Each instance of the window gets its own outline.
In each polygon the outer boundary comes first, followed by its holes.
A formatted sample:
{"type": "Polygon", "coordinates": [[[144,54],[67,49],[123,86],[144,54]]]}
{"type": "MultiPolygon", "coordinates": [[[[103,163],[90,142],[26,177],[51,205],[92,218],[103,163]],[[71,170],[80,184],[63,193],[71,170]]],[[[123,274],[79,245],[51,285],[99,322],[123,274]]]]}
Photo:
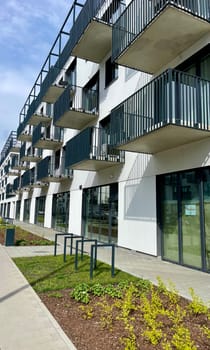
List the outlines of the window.
{"type": "Polygon", "coordinates": [[[98,71],[84,87],[83,90],[83,106],[84,110],[90,112],[94,113],[98,112],[98,99],[99,81],[99,76],[98,71]]]}
{"type": "Polygon", "coordinates": [[[75,86],[76,84],[76,62],[77,64],[76,57],[73,62],[70,65],[66,72],[66,81],[67,81],[69,85],[71,85],[75,86]]]}
{"type": "Polygon", "coordinates": [[[111,57],[106,61],[105,68],[105,87],[106,87],[112,82],[116,79],[118,78],[118,65],[114,62],[111,61],[111,57]]]}
{"type": "Polygon", "coordinates": [[[63,193],[58,193],[53,195],[52,215],[52,226],[54,229],[66,232],[68,231],[68,226],[69,210],[70,198],[70,194],[69,192],[65,192],[63,193]]]}
{"type": "Polygon", "coordinates": [[[44,196],[36,198],[36,203],[35,218],[35,222],[37,225],[44,226],[44,222],[45,206],[45,202],[46,198],[47,197],[44,196]]]}
{"type": "Polygon", "coordinates": [[[118,183],[107,185],[99,187],[95,187],[83,190],[83,207],[82,211],[83,221],[83,232],[85,237],[92,238],[96,238],[100,241],[105,242],[117,242],[118,232],[118,183]]]}
{"type": "Polygon", "coordinates": [[[60,165],[60,149],[56,151],[55,154],[55,163],[54,167],[55,169],[59,169],[60,165]]]}

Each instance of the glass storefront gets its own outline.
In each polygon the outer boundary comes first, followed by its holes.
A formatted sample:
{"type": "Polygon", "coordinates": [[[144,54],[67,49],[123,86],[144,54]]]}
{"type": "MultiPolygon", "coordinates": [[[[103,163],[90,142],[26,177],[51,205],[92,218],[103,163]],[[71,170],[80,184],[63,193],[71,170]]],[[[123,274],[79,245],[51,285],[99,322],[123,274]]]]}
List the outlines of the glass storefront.
{"type": "Polygon", "coordinates": [[[44,222],[45,208],[45,202],[46,198],[45,196],[41,196],[41,197],[36,198],[36,202],[35,217],[35,224],[42,226],[44,226],[44,222]]]}
{"type": "Polygon", "coordinates": [[[70,194],[69,192],[65,192],[63,193],[58,193],[53,195],[52,217],[52,227],[57,230],[65,232],[69,231],[68,230],[68,226],[69,210],[70,194]]]}
{"type": "Polygon", "coordinates": [[[83,233],[85,237],[91,238],[95,238],[102,242],[117,242],[118,230],[118,184],[113,184],[105,186],[96,187],[84,190],[83,193],[83,233]]]}
{"type": "Polygon", "coordinates": [[[203,168],[193,170],[169,174],[158,176],[157,183],[158,195],[159,223],[162,236],[162,258],[179,264],[196,268],[206,271],[210,271],[210,168],[203,168]]]}

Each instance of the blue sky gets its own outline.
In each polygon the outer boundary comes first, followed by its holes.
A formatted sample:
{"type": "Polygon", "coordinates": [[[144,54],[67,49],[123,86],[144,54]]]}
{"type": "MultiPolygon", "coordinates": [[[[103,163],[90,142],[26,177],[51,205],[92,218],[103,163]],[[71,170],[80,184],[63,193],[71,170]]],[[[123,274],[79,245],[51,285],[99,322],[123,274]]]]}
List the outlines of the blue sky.
{"type": "Polygon", "coordinates": [[[10,132],[17,129],[19,122],[19,114],[39,73],[42,66],[60,29],[71,6],[72,0],[7,0],[1,2],[0,21],[1,28],[0,35],[0,45],[1,49],[0,58],[0,153],[10,132]]]}

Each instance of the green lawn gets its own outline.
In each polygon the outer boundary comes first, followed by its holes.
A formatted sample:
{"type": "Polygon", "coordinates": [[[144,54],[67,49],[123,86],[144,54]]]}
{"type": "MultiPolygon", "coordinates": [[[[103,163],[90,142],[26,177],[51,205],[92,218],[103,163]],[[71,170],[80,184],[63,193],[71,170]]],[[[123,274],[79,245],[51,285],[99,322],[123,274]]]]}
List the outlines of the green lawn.
{"type": "Polygon", "coordinates": [[[74,256],[68,256],[66,264],[63,261],[63,256],[43,256],[41,257],[19,258],[13,259],[18,267],[35,290],[37,292],[42,292],[51,291],[74,288],[77,285],[81,283],[86,283],[90,285],[97,283],[105,285],[112,283],[117,283],[123,280],[132,281],[139,281],[139,279],[115,268],[115,276],[111,278],[111,270],[109,265],[98,261],[97,268],[94,272],[94,276],[91,281],[89,276],[90,263],[90,259],[88,256],[84,256],[82,261],[79,260],[79,267],[77,271],[75,271],[74,264],[74,256]]]}

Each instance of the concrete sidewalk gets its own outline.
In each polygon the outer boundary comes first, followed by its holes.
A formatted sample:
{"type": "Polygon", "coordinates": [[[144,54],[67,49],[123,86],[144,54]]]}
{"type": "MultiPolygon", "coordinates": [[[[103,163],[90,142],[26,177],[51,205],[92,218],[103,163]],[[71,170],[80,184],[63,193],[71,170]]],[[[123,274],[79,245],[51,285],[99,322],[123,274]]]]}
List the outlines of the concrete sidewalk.
{"type": "Polygon", "coordinates": [[[31,287],[10,258],[7,252],[7,248],[0,245],[0,350],[77,350],[65,334],[31,287]]]}

